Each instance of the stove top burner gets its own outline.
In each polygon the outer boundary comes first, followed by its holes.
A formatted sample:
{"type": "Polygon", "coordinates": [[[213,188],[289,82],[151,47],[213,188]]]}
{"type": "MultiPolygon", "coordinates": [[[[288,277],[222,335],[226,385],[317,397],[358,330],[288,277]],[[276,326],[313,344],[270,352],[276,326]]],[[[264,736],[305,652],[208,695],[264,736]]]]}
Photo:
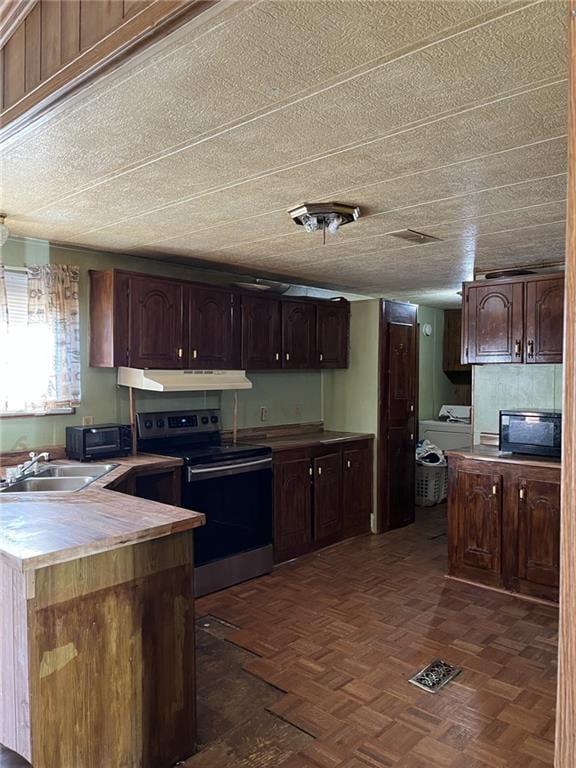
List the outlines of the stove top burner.
{"type": "Polygon", "coordinates": [[[186,465],[205,464],[237,459],[268,455],[271,451],[269,447],[247,444],[239,444],[224,443],[220,444],[201,445],[195,444],[173,446],[168,445],[160,446],[143,446],[143,451],[157,454],[182,458],[186,465]]]}

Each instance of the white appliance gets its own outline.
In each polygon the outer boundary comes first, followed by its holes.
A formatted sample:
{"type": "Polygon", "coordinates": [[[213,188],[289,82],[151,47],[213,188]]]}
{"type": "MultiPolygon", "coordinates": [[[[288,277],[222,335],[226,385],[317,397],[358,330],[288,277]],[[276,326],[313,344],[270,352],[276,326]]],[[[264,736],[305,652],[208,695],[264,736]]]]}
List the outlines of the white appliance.
{"type": "Polygon", "coordinates": [[[419,425],[419,440],[428,440],[442,450],[451,450],[462,449],[471,447],[473,440],[472,435],[471,412],[471,406],[453,405],[442,405],[437,419],[420,420],[419,425]]]}
{"type": "Polygon", "coordinates": [[[155,370],[118,367],[118,384],[138,389],[163,392],[230,390],[252,389],[252,383],[247,377],[244,371],[238,370],[233,371],[215,370],[155,370]]]}

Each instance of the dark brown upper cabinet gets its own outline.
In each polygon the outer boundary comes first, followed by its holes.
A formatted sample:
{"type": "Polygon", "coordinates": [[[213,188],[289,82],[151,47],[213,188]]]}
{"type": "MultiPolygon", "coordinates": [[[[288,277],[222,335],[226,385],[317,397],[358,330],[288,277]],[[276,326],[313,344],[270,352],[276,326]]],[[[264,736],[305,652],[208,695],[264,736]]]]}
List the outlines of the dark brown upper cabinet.
{"type": "Polygon", "coordinates": [[[237,297],[230,291],[208,286],[204,287],[194,285],[189,288],[189,342],[187,367],[191,369],[236,369],[240,367],[240,350],[239,327],[236,317],[236,305],[237,297]]]}
{"type": "Polygon", "coordinates": [[[348,364],[349,332],[349,303],[344,300],[340,300],[322,303],[317,305],[317,319],[316,352],[320,368],[346,368],[348,364]]]}
{"type": "Polygon", "coordinates": [[[544,278],[527,282],[526,287],[526,338],[525,363],[562,363],[563,333],[564,278],[556,276],[551,278],[544,278]]]}
{"type": "Polygon", "coordinates": [[[128,335],[130,362],[131,366],[145,368],[182,368],[185,362],[184,351],[184,300],[185,292],[181,283],[145,277],[130,278],[129,293],[129,331],[128,335]]]}
{"type": "Polygon", "coordinates": [[[243,296],[241,313],[242,321],[242,368],[248,370],[256,370],[277,369],[282,367],[281,306],[279,301],[259,296],[243,296]]]}
{"type": "Polygon", "coordinates": [[[282,301],[282,347],[283,369],[307,369],[320,368],[316,356],[316,304],[312,302],[286,300],[282,301]]]}
{"type": "Polygon", "coordinates": [[[521,362],[523,357],[523,310],[524,288],[522,283],[516,282],[501,283],[494,284],[490,281],[481,285],[468,286],[465,290],[466,343],[464,360],[471,363],[506,363],[521,362]]]}
{"type": "Polygon", "coordinates": [[[307,298],[297,299],[248,294],[218,286],[146,275],[120,270],[92,271],[90,275],[90,365],[100,367],[126,366],[162,369],[211,369],[220,370],[244,368],[250,370],[285,369],[306,370],[347,366],[349,303],[344,299],[333,301],[307,298]],[[323,347],[321,361],[317,349],[318,343],[323,347]]]}
{"type": "Polygon", "coordinates": [[[547,276],[531,276],[502,280],[491,280],[464,284],[463,307],[462,361],[470,363],[562,363],[562,345],[564,278],[560,275],[547,276]]]}
{"type": "Polygon", "coordinates": [[[470,364],[461,363],[462,314],[461,309],[446,309],[444,313],[443,354],[443,370],[447,373],[461,373],[470,372],[471,368],[470,364]]]}

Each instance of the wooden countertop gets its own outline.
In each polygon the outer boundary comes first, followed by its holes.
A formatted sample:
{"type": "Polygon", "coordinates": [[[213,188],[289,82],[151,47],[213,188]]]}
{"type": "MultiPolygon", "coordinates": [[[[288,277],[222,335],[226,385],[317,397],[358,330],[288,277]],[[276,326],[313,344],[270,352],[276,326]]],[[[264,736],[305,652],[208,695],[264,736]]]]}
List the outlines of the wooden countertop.
{"type": "Polygon", "coordinates": [[[372,434],[366,433],[344,432],[321,430],[313,432],[301,432],[292,434],[288,433],[274,437],[245,437],[240,436],[240,442],[248,442],[269,447],[275,452],[285,450],[301,447],[308,447],[320,445],[325,446],[335,443],[350,442],[363,439],[369,439],[375,436],[372,434]]]}
{"type": "Polygon", "coordinates": [[[451,456],[457,456],[463,458],[484,461],[495,461],[512,464],[550,468],[561,470],[561,460],[546,457],[528,456],[513,454],[501,454],[497,446],[476,445],[468,449],[462,449],[445,451],[449,462],[451,456]]]}
{"type": "MultiPolygon", "coordinates": [[[[79,492],[68,493],[0,494],[0,558],[17,570],[26,571],[121,547],[136,542],[155,539],[201,526],[206,521],[203,514],[113,491],[113,487],[130,474],[157,469],[167,469],[182,466],[182,459],[144,454],[132,457],[111,459],[107,462],[120,465],[79,492]]],[[[79,462],[66,461],[50,463],[78,464],[79,462]]]]}

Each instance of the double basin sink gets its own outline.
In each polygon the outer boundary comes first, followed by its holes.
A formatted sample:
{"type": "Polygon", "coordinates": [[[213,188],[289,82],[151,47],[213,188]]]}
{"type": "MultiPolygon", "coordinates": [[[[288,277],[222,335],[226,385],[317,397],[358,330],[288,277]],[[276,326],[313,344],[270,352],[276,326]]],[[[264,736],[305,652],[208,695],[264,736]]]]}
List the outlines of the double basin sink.
{"type": "Polygon", "coordinates": [[[118,466],[117,464],[64,465],[64,463],[43,468],[34,474],[23,477],[13,483],[2,488],[0,492],[11,493],[28,493],[73,492],[84,488],[92,482],[118,466]]]}

